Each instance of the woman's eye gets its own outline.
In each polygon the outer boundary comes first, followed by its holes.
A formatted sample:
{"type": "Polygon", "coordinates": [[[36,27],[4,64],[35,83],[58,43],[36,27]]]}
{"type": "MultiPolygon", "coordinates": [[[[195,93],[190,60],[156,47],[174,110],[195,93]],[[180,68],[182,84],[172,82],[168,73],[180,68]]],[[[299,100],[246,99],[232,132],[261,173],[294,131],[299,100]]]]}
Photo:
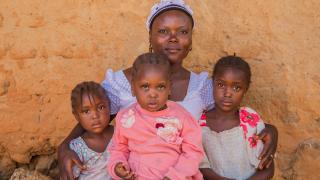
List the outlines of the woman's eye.
{"type": "Polygon", "coordinates": [[[162,34],[167,34],[168,31],[164,29],[160,29],[158,32],[162,34]]]}
{"type": "Polygon", "coordinates": [[[186,30],[181,30],[180,33],[183,34],[188,34],[188,31],[186,30]]]}

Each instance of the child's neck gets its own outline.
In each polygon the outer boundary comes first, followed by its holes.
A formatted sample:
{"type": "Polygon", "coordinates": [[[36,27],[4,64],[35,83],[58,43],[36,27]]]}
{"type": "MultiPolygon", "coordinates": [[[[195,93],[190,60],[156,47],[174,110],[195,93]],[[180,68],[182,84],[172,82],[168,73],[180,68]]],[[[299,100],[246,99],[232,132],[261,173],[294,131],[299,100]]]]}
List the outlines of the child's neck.
{"type": "Polygon", "coordinates": [[[81,136],[82,138],[85,142],[88,147],[94,151],[97,152],[101,153],[104,152],[112,136],[113,132],[113,127],[109,125],[109,126],[105,128],[105,130],[100,133],[95,133],[87,131],[81,136]]]}
{"type": "Polygon", "coordinates": [[[210,129],[214,131],[219,133],[220,132],[228,130],[238,126],[240,122],[239,117],[238,109],[237,109],[230,111],[227,112],[220,109],[216,107],[216,108],[212,110],[207,113],[207,124],[210,129]]]}
{"type": "Polygon", "coordinates": [[[224,111],[219,108],[214,108],[213,111],[215,114],[217,118],[217,119],[222,120],[224,120],[237,119],[238,115],[238,109],[233,110],[229,111],[224,111]]]}

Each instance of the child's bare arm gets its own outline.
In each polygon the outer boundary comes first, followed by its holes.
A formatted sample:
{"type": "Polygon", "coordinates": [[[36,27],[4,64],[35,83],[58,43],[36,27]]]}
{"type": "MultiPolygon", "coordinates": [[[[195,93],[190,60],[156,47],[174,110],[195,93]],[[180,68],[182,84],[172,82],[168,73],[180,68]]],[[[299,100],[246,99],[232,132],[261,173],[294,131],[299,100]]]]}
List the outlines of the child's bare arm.
{"type": "Polygon", "coordinates": [[[231,180],[231,179],[223,177],[219,175],[212,170],[208,168],[200,168],[200,170],[203,176],[204,180],[231,180]]]}

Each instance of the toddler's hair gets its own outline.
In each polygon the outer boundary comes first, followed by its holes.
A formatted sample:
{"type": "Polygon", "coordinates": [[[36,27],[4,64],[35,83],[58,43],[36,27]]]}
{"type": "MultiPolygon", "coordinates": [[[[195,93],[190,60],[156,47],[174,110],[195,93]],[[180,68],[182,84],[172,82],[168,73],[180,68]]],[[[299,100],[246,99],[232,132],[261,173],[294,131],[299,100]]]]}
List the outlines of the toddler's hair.
{"type": "Polygon", "coordinates": [[[241,71],[244,72],[248,88],[251,82],[251,72],[249,64],[243,59],[241,57],[235,56],[227,56],[220,58],[217,62],[214,67],[213,74],[212,78],[213,77],[219,73],[220,73],[228,68],[236,69],[241,71]]]}
{"type": "Polygon", "coordinates": [[[84,94],[85,94],[98,97],[100,99],[106,100],[109,104],[109,100],[106,92],[104,88],[99,84],[95,82],[91,81],[84,81],[84,82],[77,84],[75,88],[74,87],[71,93],[71,101],[72,111],[75,115],[77,113],[77,109],[82,105],[82,98],[84,94]]]}
{"type": "Polygon", "coordinates": [[[162,67],[167,73],[167,74],[169,78],[171,73],[170,70],[170,62],[167,56],[163,54],[153,53],[145,53],[137,57],[133,64],[132,73],[132,78],[134,78],[137,73],[141,70],[141,66],[144,65],[150,65],[158,68],[162,67]]]}

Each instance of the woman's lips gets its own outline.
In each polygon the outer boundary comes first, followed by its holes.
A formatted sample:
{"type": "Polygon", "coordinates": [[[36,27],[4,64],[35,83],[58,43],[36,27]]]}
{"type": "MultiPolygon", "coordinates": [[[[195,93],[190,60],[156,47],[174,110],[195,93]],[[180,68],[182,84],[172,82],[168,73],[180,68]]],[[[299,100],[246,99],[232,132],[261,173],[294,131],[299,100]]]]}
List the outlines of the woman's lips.
{"type": "Polygon", "coordinates": [[[165,48],[165,52],[166,51],[170,53],[177,53],[182,49],[176,48],[165,48]]]}

